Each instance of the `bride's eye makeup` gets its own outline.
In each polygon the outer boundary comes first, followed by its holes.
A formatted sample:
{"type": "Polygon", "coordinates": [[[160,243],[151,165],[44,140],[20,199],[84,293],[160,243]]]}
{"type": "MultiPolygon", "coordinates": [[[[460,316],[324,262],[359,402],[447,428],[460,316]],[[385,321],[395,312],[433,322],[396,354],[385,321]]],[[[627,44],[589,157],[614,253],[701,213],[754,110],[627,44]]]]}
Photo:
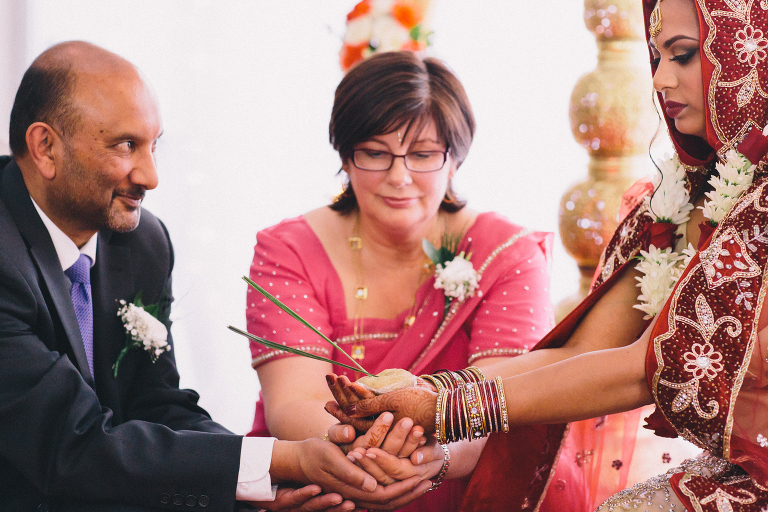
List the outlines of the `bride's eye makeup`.
{"type": "Polygon", "coordinates": [[[681,54],[675,56],[670,59],[670,61],[677,62],[681,65],[687,64],[692,58],[692,57],[696,55],[700,48],[696,47],[681,54]]]}

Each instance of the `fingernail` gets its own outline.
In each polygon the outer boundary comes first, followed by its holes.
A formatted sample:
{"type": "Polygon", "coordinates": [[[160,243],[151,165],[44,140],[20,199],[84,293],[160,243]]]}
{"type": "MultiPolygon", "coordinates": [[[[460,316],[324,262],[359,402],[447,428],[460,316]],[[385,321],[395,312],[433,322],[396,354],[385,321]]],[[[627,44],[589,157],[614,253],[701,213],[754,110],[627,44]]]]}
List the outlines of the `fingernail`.
{"type": "Polygon", "coordinates": [[[350,416],[354,416],[356,413],[356,404],[351,404],[344,411],[346,415],[350,416]]]}
{"type": "Polygon", "coordinates": [[[331,375],[326,375],[326,378],[328,385],[333,385],[335,381],[334,377],[331,375]]]}
{"type": "Polygon", "coordinates": [[[351,428],[347,426],[348,427],[344,427],[343,432],[345,439],[347,439],[351,437],[351,428]]]}
{"type": "Polygon", "coordinates": [[[377,488],[377,483],[375,479],[369,476],[365,478],[362,488],[367,491],[373,491],[377,488]]]}
{"type": "Polygon", "coordinates": [[[423,461],[424,457],[423,453],[419,452],[416,457],[417,463],[418,464],[419,464],[423,461]]]}
{"type": "Polygon", "coordinates": [[[354,456],[350,453],[348,455],[347,453],[347,457],[352,463],[356,462],[356,460],[354,456]]]}
{"type": "Polygon", "coordinates": [[[339,382],[339,385],[342,389],[346,387],[343,379],[339,379],[338,384],[339,382]]]}
{"type": "Polygon", "coordinates": [[[413,421],[409,419],[402,422],[401,425],[404,430],[409,431],[413,425],[413,421]]]}
{"type": "Polygon", "coordinates": [[[366,456],[371,459],[376,459],[376,455],[372,453],[366,453],[366,456]]]}
{"type": "Polygon", "coordinates": [[[356,459],[354,460],[361,460],[363,455],[358,452],[354,451],[349,453],[356,459]]]}
{"type": "Polygon", "coordinates": [[[418,430],[413,433],[413,437],[417,438],[417,439],[423,436],[423,431],[418,430]]]}
{"type": "Polygon", "coordinates": [[[391,412],[390,414],[389,412],[385,412],[382,416],[382,422],[387,425],[391,424],[394,418],[394,417],[391,412]]]}

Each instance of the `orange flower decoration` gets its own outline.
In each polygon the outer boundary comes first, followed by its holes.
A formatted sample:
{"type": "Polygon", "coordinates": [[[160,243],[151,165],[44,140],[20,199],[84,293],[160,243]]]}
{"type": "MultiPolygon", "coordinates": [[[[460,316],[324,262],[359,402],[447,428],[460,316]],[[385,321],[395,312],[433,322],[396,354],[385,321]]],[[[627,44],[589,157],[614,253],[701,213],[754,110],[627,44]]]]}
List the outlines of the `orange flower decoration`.
{"type": "Polygon", "coordinates": [[[421,22],[423,17],[422,13],[417,11],[414,7],[406,3],[396,2],[392,7],[392,16],[405,27],[410,30],[421,22]]]}
{"type": "Polygon", "coordinates": [[[356,4],[351,12],[347,14],[347,21],[349,21],[362,16],[366,14],[370,11],[370,0],[363,0],[356,4]]]}
{"type": "Polygon", "coordinates": [[[369,43],[365,42],[358,45],[352,45],[344,44],[340,52],[340,65],[342,70],[346,71],[354,64],[363,59],[363,51],[368,48],[369,43]]]}
{"type": "Polygon", "coordinates": [[[406,51],[418,52],[426,49],[426,44],[420,41],[410,40],[402,44],[401,50],[406,51]]]}

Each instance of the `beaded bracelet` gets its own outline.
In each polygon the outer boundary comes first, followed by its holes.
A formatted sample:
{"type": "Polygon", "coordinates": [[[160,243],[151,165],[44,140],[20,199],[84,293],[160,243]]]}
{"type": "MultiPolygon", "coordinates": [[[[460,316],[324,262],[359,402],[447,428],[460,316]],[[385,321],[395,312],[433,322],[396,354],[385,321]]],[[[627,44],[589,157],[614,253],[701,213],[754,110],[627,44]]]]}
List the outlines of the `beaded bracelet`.
{"type": "Polygon", "coordinates": [[[429,491],[435,490],[439,487],[449,468],[451,459],[449,450],[447,444],[440,444],[441,447],[444,453],[443,465],[432,485],[428,490],[429,491]]]}

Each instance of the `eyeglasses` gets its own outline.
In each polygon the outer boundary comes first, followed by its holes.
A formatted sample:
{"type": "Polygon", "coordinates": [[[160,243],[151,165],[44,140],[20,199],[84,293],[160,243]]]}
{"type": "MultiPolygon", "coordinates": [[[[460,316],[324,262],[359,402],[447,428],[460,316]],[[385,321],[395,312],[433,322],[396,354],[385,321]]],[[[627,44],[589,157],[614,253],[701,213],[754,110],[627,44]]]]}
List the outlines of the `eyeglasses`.
{"type": "Polygon", "coordinates": [[[449,150],[443,151],[416,151],[407,153],[403,155],[398,155],[385,151],[369,149],[359,149],[353,151],[353,162],[356,167],[362,170],[371,171],[386,171],[390,169],[393,163],[395,158],[404,158],[405,167],[412,172],[432,172],[442,169],[446,161],[449,150]]]}

